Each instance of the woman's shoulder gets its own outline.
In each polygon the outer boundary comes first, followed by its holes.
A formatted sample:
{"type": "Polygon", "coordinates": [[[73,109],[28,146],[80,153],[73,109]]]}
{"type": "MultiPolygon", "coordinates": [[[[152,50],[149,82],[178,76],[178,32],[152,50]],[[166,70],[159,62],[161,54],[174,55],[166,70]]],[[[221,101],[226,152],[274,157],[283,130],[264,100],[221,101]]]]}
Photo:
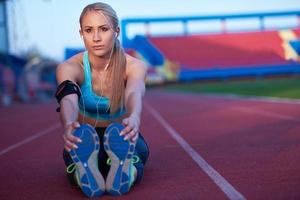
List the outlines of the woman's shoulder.
{"type": "Polygon", "coordinates": [[[146,76],[147,70],[147,64],[141,60],[131,56],[127,54],[126,55],[126,79],[144,80],[146,76]]]}
{"type": "Polygon", "coordinates": [[[145,70],[146,72],[147,68],[147,64],[143,61],[128,54],[126,54],[126,70],[136,70],[137,68],[141,70],[145,70]]]}
{"type": "Polygon", "coordinates": [[[72,67],[70,68],[75,68],[79,67],[83,68],[83,63],[82,61],[83,55],[82,51],[81,53],[76,54],[63,62],[60,64],[58,65],[61,67],[68,68],[72,67]]]}
{"type": "Polygon", "coordinates": [[[83,67],[82,61],[83,53],[79,53],[59,64],[56,71],[58,77],[62,78],[63,79],[69,79],[75,81],[75,80],[79,80],[82,78],[80,77],[82,73],[83,67]]]}

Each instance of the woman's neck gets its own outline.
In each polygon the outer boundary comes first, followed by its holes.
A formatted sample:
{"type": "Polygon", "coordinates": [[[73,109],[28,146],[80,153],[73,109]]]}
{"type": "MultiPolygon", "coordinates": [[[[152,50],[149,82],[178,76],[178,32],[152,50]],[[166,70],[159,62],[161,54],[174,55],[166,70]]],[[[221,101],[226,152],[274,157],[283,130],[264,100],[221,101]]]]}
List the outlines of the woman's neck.
{"type": "Polygon", "coordinates": [[[89,54],[89,60],[91,67],[93,71],[100,72],[104,70],[105,70],[107,63],[108,65],[109,60],[109,56],[101,57],[96,56],[89,54]]]}

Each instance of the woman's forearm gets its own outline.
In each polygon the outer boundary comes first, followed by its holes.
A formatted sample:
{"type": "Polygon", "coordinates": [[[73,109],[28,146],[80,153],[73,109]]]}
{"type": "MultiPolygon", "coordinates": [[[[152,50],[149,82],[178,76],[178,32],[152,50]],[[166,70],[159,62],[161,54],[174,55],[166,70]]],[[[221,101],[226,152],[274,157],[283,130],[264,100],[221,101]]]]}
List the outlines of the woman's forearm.
{"type": "Polygon", "coordinates": [[[138,118],[139,119],[140,119],[142,111],[142,101],[144,96],[145,90],[145,85],[141,83],[139,86],[134,89],[126,92],[128,93],[124,96],[126,97],[125,102],[126,109],[129,115],[129,116],[133,116],[138,118]]]}
{"type": "Polygon", "coordinates": [[[70,94],[72,95],[65,96],[61,101],[61,105],[60,116],[61,122],[64,128],[65,128],[72,123],[76,121],[77,121],[78,115],[78,96],[75,94],[70,94]]]}
{"type": "Polygon", "coordinates": [[[143,95],[139,92],[132,92],[132,93],[128,95],[128,96],[127,102],[126,109],[128,112],[129,116],[134,116],[138,118],[140,118],[142,110],[142,101],[143,95]]]}

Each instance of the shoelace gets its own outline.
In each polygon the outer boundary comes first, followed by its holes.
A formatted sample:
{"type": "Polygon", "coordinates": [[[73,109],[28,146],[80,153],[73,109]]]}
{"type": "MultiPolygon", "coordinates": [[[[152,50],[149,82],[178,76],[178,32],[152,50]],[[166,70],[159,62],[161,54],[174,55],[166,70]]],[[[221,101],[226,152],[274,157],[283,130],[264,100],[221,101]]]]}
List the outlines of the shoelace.
{"type": "Polygon", "coordinates": [[[75,163],[70,164],[66,169],[66,172],[70,174],[74,172],[76,169],[75,165],[76,167],[75,163]]]}
{"type": "MultiPolygon", "coordinates": [[[[134,164],[139,162],[140,160],[140,158],[138,156],[134,155],[133,154],[132,161],[133,165],[134,164]]],[[[111,160],[112,159],[108,158],[106,163],[108,164],[106,165],[111,165],[111,160]]]]}
{"type": "MultiPolygon", "coordinates": [[[[74,172],[76,169],[75,165],[76,167],[76,165],[77,164],[73,163],[71,164],[66,168],[66,172],[70,174],[74,172]]],[[[140,160],[141,159],[137,156],[135,154],[132,158],[132,163],[134,164],[139,162],[140,160]]],[[[110,165],[111,165],[111,160],[109,157],[107,160],[107,164],[110,165]]]]}

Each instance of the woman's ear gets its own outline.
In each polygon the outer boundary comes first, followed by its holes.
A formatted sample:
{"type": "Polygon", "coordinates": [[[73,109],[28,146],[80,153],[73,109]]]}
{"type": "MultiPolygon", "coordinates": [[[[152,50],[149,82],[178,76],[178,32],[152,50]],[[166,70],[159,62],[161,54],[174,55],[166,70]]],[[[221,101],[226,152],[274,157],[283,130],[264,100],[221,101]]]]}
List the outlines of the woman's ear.
{"type": "Polygon", "coordinates": [[[117,26],[115,31],[116,33],[116,37],[118,37],[120,32],[120,28],[121,27],[117,26]]]}

